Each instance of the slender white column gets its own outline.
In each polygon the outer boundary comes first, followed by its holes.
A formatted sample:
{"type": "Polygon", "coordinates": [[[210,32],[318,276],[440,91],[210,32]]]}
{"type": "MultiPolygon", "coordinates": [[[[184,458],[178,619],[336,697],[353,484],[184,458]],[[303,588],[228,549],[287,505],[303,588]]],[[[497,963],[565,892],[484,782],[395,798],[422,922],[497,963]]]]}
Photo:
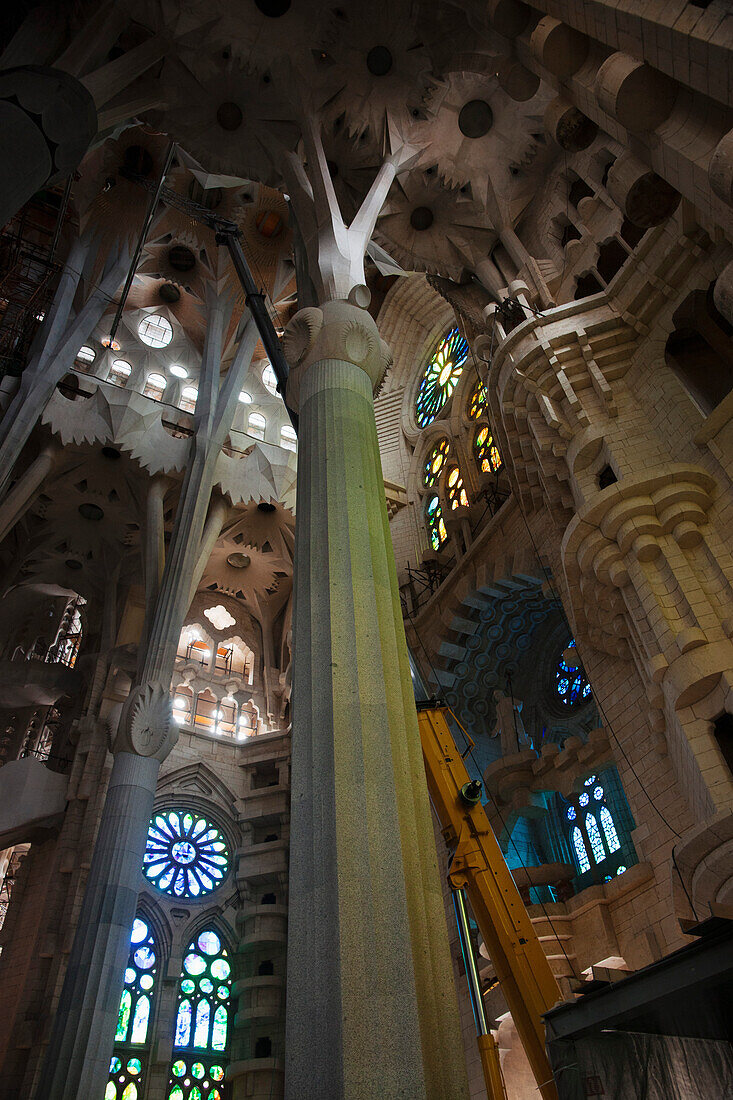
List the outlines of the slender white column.
{"type": "Polygon", "coordinates": [[[461,1100],[467,1090],[440,885],[385,502],[371,390],[384,371],[388,353],[366,311],[342,300],[296,314],[288,329],[286,354],[298,366],[291,378],[288,400],[300,402],[299,462],[295,592],[293,757],[285,1097],[289,1100],[373,1100],[391,1097],[461,1100]]]}
{"type": "Polygon", "coordinates": [[[0,504],[0,540],[1,542],[26,511],[44,480],[50,471],[59,452],[59,448],[54,443],[50,443],[42,451],[18,480],[9,494],[0,504]]]}

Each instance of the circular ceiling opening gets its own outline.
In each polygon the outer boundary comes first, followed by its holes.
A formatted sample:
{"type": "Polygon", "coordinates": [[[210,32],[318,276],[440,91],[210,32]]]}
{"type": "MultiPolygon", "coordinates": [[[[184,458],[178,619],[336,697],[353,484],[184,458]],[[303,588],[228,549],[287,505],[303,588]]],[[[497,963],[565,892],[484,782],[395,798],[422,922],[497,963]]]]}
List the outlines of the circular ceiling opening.
{"type": "Polygon", "coordinates": [[[91,502],[83,502],[78,509],[80,515],[87,520],[97,522],[101,521],[104,517],[104,512],[102,508],[91,502]]]}
{"type": "Polygon", "coordinates": [[[255,223],[260,235],[268,239],[272,239],[277,237],[282,233],[283,227],[283,221],[279,214],[273,211],[262,211],[256,216],[255,223]]]}
{"type": "Polygon", "coordinates": [[[193,269],[196,263],[196,257],[192,250],[186,246],[176,244],[172,246],[168,252],[168,260],[170,264],[176,271],[187,272],[193,269]]]}
{"type": "Polygon", "coordinates": [[[375,46],[368,52],[366,60],[367,68],[372,75],[379,76],[383,76],[388,74],[392,68],[393,64],[393,59],[390,50],[384,46],[375,46]]]}
{"type": "Polygon", "coordinates": [[[106,458],[113,461],[121,458],[121,452],[117,448],[110,446],[103,446],[100,453],[106,458]]]}
{"type": "Polygon", "coordinates": [[[410,218],[410,223],[413,229],[417,231],[424,231],[428,229],[433,225],[434,217],[432,210],[428,207],[424,206],[420,206],[415,208],[412,212],[410,218]]]}
{"type": "Polygon", "coordinates": [[[229,555],[226,560],[231,567],[237,569],[243,569],[249,566],[251,562],[251,560],[249,556],[241,552],[236,552],[229,555]]]}
{"type": "Polygon", "coordinates": [[[261,512],[266,513],[271,513],[275,511],[275,506],[268,502],[260,502],[257,507],[261,512]]]}
{"type": "Polygon", "coordinates": [[[256,7],[264,15],[270,18],[278,18],[287,13],[291,6],[291,0],[255,0],[256,7]]]}
{"type": "Polygon", "coordinates": [[[82,569],[82,563],[75,559],[66,559],[65,564],[68,569],[76,571],[82,569]]]}
{"type": "Polygon", "coordinates": [[[221,104],[217,110],[216,117],[220,127],[226,131],[235,131],[241,126],[243,119],[243,114],[241,108],[234,102],[228,101],[221,104]]]}
{"type": "Polygon", "coordinates": [[[180,300],[180,292],[176,286],[172,283],[165,283],[159,287],[159,296],[161,300],[168,304],[172,304],[180,300]]]}
{"type": "Polygon", "coordinates": [[[488,103],[484,100],[476,99],[468,102],[463,106],[459,114],[458,123],[461,133],[468,138],[474,139],[482,137],[489,132],[493,123],[493,113],[488,103]]]}

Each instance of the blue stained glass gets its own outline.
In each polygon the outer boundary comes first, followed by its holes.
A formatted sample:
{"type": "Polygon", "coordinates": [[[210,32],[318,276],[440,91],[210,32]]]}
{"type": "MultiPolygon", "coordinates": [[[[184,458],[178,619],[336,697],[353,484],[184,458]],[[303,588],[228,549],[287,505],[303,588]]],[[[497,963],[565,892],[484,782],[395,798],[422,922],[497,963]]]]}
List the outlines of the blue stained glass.
{"type": "Polygon", "coordinates": [[[587,806],[589,802],[589,797],[587,793],[583,792],[579,797],[578,801],[581,806],[587,806]]]}
{"type": "Polygon", "coordinates": [[[603,797],[604,792],[602,786],[598,786],[593,790],[594,800],[600,801],[603,797]]]}
{"type": "Polygon", "coordinates": [[[557,665],[555,677],[555,683],[556,693],[560,701],[566,706],[571,707],[580,701],[588,699],[591,694],[590,686],[579,662],[575,664],[568,663],[565,659],[565,652],[575,648],[575,639],[571,639],[564,648],[557,665]]]}
{"type": "Polygon", "coordinates": [[[590,868],[590,862],[583,841],[580,829],[576,826],[573,830],[572,835],[572,841],[578,861],[581,873],[587,872],[590,868]]]}
{"type": "Polygon", "coordinates": [[[150,1009],[150,1003],[147,995],[144,995],[138,999],[135,1010],[131,1035],[131,1043],[144,1043],[146,1039],[150,1009]]]}
{"type": "Polygon", "coordinates": [[[152,1004],[152,998],[157,972],[157,954],[155,940],[146,921],[138,917],[134,922],[130,939],[130,951],[124,975],[125,987],[121,999],[115,1042],[126,1046],[116,1048],[117,1052],[110,1062],[110,1078],[105,1095],[123,1100],[138,1100],[144,1069],[144,1056],[138,1051],[139,1056],[130,1057],[129,1043],[141,1048],[147,1042],[152,1004]]]}
{"type": "Polygon", "coordinates": [[[571,821],[576,819],[576,811],[574,807],[570,806],[566,812],[567,819],[571,821]]]}
{"type": "Polygon", "coordinates": [[[161,890],[175,897],[198,897],[215,889],[221,884],[229,868],[230,857],[226,842],[218,827],[197,813],[169,811],[155,816],[150,824],[143,863],[143,874],[161,890]]]}
{"type": "Polygon", "coordinates": [[[620,875],[626,871],[627,867],[625,865],[621,865],[617,868],[616,875],[620,875]]]}
{"type": "Polygon", "coordinates": [[[197,1006],[194,1039],[194,1046],[204,1049],[208,1046],[208,1042],[210,1015],[210,1003],[206,1000],[200,1000],[197,1006]]]}
{"type": "Polygon", "coordinates": [[[616,829],[610,812],[606,807],[602,807],[600,811],[600,820],[610,853],[616,851],[620,848],[620,843],[616,829]]]}
{"type": "Polygon", "coordinates": [[[469,352],[468,345],[456,327],[439,340],[424,369],[415,403],[416,420],[419,427],[423,428],[433,421],[452,394],[460,377],[469,352]]]}
{"type": "Polygon", "coordinates": [[[597,822],[593,814],[587,813],[585,820],[586,830],[593,855],[596,863],[600,863],[606,856],[597,822]]]}
{"type": "Polygon", "coordinates": [[[186,998],[179,1003],[176,1025],[176,1030],[174,1044],[176,1046],[187,1046],[190,1040],[191,1026],[191,1004],[186,998]]]}

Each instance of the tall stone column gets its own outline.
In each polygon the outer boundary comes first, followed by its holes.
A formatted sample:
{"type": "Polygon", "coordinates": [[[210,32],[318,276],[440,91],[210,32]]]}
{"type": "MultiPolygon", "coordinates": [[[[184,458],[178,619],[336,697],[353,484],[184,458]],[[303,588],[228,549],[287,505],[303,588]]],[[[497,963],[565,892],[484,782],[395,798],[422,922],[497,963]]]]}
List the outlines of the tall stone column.
{"type": "Polygon", "coordinates": [[[286,331],[286,353],[293,369],[287,399],[299,412],[298,526],[296,530],[290,894],[285,1095],[288,1100],[367,1100],[394,1097],[455,1100],[468,1095],[433,834],[388,523],[373,407],[373,390],[387,366],[389,353],[366,309],[369,291],[358,285],[348,297],[298,312],[286,331]]]}

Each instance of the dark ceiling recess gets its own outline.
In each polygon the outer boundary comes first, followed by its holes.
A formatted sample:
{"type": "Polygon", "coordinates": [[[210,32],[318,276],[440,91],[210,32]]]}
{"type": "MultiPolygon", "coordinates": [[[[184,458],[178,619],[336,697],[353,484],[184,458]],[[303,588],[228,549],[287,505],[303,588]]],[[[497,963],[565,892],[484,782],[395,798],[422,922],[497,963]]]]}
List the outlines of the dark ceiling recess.
{"type": "Polygon", "coordinates": [[[275,511],[275,505],[268,502],[260,502],[257,507],[262,512],[266,513],[270,513],[275,511]]]}
{"type": "Polygon", "coordinates": [[[468,138],[476,139],[486,135],[492,127],[493,121],[493,113],[488,103],[484,100],[476,99],[468,102],[463,106],[459,114],[458,123],[461,133],[468,138]]]}
{"type": "Polygon", "coordinates": [[[131,145],[125,150],[123,158],[123,167],[127,170],[135,173],[140,176],[148,177],[152,174],[154,167],[153,159],[150,153],[140,145],[131,145]]]}
{"type": "Polygon", "coordinates": [[[95,522],[101,521],[104,517],[104,512],[102,508],[91,502],[83,502],[78,509],[80,515],[87,520],[95,522]]]}
{"type": "Polygon", "coordinates": [[[218,109],[216,115],[217,121],[222,129],[229,132],[237,130],[241,126],[243,119],[243,114],[239,105],[230,101],[221,104],[218,109]]]}
{"type": "Polygon", "coordinates": [[[180,292],[176,286],[172,283],[163,283],[159,289],[159,295],[160,299],[168,304],[172,304],[180,300],[180,292]]]}
{"type": "Polygon", "coordinates": [[[100,453],[106,458],[113,461],[121,459],[121,452],[117,448],[110,446],[103,446],[100,453]]]}
{"type": "Polygon", "coordinates": [[[66,567],[70,570],[76,571],[82,569],[82,563],[75,559],[66,559],[65,563],[66,567]]]}
{"type": "Polygon", "coordinates": [[[413,229],[417,231],[424,231],[428,229],[433,225],[434,217],[432,210],[429,207],[421,206],[415,208],[412,212],[410,218],[410,223],[413,229]]]}
{"type": "Polygon", "coordinates": [[[391,71],[393,64],[393,58],[389,49],[384,46],[376,46],[369,50],[366,60],[367,68],[372,75],[379,76],[387,75],[391,71]]]}
{"type": "Polygon", "coordinates": [[[278,18],[287,13],[291,6],[291,0],[255,0],[256,6],[262,14],[270,18],[278,18]]]}
{"type": "Polygon", "coordinates": [[[192,250],[184,245],[172,245],[168,252],[168,261],[173,269],[180,272],[186,272],[190,271],[195,267],[196,261],[196,257],[192,250]]]}

